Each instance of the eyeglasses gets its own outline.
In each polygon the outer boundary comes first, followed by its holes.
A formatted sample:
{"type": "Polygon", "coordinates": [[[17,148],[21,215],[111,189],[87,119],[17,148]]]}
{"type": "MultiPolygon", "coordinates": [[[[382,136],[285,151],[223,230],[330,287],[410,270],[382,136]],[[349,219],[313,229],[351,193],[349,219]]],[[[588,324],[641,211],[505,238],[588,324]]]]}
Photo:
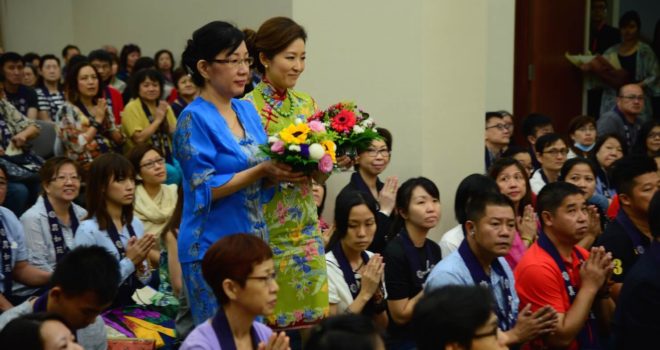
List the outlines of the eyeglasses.
{"type": "Polygon", "coordinates": [[[569,153],[569,150],[567,148],[564,148],[560,149],[552,149],[542,152],[548,154],[549,154],[554,157],[556,157],[560,155],[565,156],[569,153]]]}
{"type": "Polygon", "coordinates": [[[500,131],[507,131],[512,129],[513,125],[511,124],[495,124],[497,125],[487,126],[485,129],[497,128],[500,131]]]}
{"type": "Polygon", "coordinates": [[[61,175],[51,178],[51,182],[66,183],[67,181],[76,182],[80,182],[81,180],[81,178],[77,175],[61,175]]]}
{"type": "Polygon", "coordinates": [[[263,282],[265,284],[270,284],[276,281],[276,277],[277,277],[276,273],[272,273],[272,274],[265,276],[250,276],[246,278],[248,279],[259,280],[263,282]]]}
{"type": "Polygon", "coordinates": [[[155,167],[156,164],[163,165],[165,164],[165,159],[163,158],[158,158],[160,159],[153,160],[140,165],[141,169],[143,167],[147,169],[151,169],[155,167]]]}
{"type": "Polygon", "coordinates": [[[377,157],[375,156],[381,155],[384,157],[389,157],[390,155],[390,151],[387,149],[378,149],[380,150],[372,149],[367,149],[365,152],[368,156],[373,157],[377,157]]]}
{"type": "Polygon", "coordinates": [[[656,138],[660,138],[660,132],[650,132],[647,137],[647,138],[651,139],[656,138]]]}
{"type": "Polygon", "coordinates": [[[223,64],[225,64],[232,68],[238,68],[245,63],[248,67],[252,66],[254,62],[254,58],[250,57],[246,57],[248,58],[240,59],[213,59],[212,62],[223,64]]]}
{"type": "Polygon", "coordinates": [[[644,95],[627,95],[623,96],[619,96],[620,98],[630,100],[635,100],[642,101],[645,99],[644,95]]]}

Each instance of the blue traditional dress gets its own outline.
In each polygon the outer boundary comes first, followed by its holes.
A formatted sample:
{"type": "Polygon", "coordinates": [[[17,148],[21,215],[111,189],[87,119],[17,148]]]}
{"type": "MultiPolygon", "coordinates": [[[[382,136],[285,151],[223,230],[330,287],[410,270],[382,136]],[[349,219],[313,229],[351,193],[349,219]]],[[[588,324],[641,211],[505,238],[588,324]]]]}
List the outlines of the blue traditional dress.
{"type": "Polygon", "coordinates": [[[212,188],[220,187],[230,181],[235,174],[250,168],[267,159],[265,155],[260,151],[259,146],[267,142],[267,137],[255,109],[249,102],[232,99],[231,104],[245,132],[245,137],[241,139],[232,133],[224,118],[213,104],[199,96],[183,110],[177,122],[177,128],[174,135],[174,155],[181,165],[183,172],[183,190],[184,200],[182,219],[178,239],[178,248],[184,282],[188,291],[194,323],[198,325],[214,315],[218,306],[211,289],[206,285],[201,272],[201,261],[208,248],[221,237],[236,233],[252,233],[268,241],[268,230],[264,219],[262,206],[272,198],[272,191],[264,190],[262,181],[257,181],[237,192],[214,201],[212,197],[212,188]]]}

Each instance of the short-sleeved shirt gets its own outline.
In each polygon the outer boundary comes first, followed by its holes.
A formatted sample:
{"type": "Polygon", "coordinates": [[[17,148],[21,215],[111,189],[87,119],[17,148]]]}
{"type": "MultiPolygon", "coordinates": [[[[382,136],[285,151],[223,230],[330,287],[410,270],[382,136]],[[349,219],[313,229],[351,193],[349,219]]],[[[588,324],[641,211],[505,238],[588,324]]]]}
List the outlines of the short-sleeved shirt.
{"type": "MultiPolygon", "coordinates": [[[[22,225],[16,216],[8,209],[4,207],[0,207],[0,219],[4,227],[11,249],[11,265],[13,269],[17,262],[26,261],[28,257],[22,225]]],[[[0,269],[0,293],[5,293],[4,286],[4,279],[5,277],[1,268],[0,269]]]]}
{"type": "Polygon", "coordinates": [[[38,102],[38,98],[36,92],[32,89],[24,85],[20,85],[16,93],[11,93],[5,89],[6,99],[22,114],[27,116],[29,108],[33,108],[38,109],[39,105],[38,102]]]}
{"type": "MultiPolygon", "coordinates": [[[[127,137],[126,145],[129,150],[135,146],[135,143],[132,138],[134,134],[147,128],[151,124],[142,106],[142,103],[139,97],[130,101],[124,108],[121,118],[121,128],[123,132],[127,137]]],[[[168,108],[166,114],[166,118],[168,125],[176,125],[177,120],[170,106],[168,108]]],[[[170,144],[169,146],[171,150],[171,138],[168,133],[163,139],[166,139],[170,144]]],[[[147,138],[145,142],[150,144],[152,143],[151,138],[147,138]]],[[[149,110],[153,117],[155,114],[155,110],[149,110]]],[[[156,133],[162,133],[160,126],[156,133]]]]}
{"type": "MultiPolygon", "coordinates": [[[[350,290],[344,278],[344,275],[333,252],[329,251],[325,256],[326,256],[328,278],[329,296],[329,304],[337,304],[337,308],[341,313],[345,310],[352,304],[354,300],[350,290]]],[[[356,272],[355,277],[359,289],[361,285],[360,283],[361,277],[356,272]]],[[[370,251],[365,251],[370,258],[374,255],[370,251]]]]}
{"type": "MultiPolygon", "coordinates": [[[[424,288],[427,293],[433,290],[449,285],[475,285],[474,280],[461,254],[456,250],[441,260],[433,269],[428,277],[424,288]]],[[[499,310],[506,310],[508,302],[505,298],[506,293],[503,289],[507,288],[511,291],[513,315],[516,320],[518,312],[519,299],[515,290],[515,286],[513,273],[509,265],[504,257],[499,257],[498,260],[504,271],[504,276],[500,275],[495,269],[491,269],[490,279],[493,290],[493,294],[499,310]],[[504,285],[506,281],[505,276],[508,280],[508,285],[504,285]]]]}
{"type": "MultiPolygon", "coordinates": [[[[607,252],[611,252],[613,259],[613,263],[614,267],[612,275],[612,280],[617,283],[623,283],[627,274],[637,261],[641,254],[637,254],[632,240],[622,225],[615,219],[608,224],[604,232],[600,235],[596,241],[595,246],[603,246],[607,252]]],[[[648,248],[650,244],[650,239],[646,236],[640,233],[641,243],[644,248],[648,248]]]]}
{"type": "Polygon", "coordinates": [[[51,120],[55,121],[55,116],[65,101],[63,92],[59,91],[52,93],[45,87],[40,87],[35,90],[38,100],[38,107],[39,111],[44,111],[49,113],[51,120]]]}
{"type": "MultiPolygon", "coordinates": [[[[222,350],[215,331],[212,326],[210,321],[207,321],[196,327],[186,338],[179,350],[222,350]]],[[[272,334],[272,330],[264,324],[257,322],[253,322],[252,326],[254,327],[259,341],[266,343],[272,334]]]]}
{"type": "MultiPolygon", "coordinates": [[[[514,272],[516,284],[516,290],[520,300],[520,305],[531,304],[533,312],[548,304],[559,313],[563,314],[567,313],[571,306],[571,302],[567,293],[561,270],[550,255],[535,242],[529,249],[518,264],[514,272]]],[[[581,284],[580,271],[581,262],[574,250],[571,255],[571,261],[563,260],[572,284],[579,288],[581,284]]],[[[575,246],[585,260],[590,255],[585,249],[575,246]]],[[[567,349],[574,350],[578,348],[577,340],[573,341],[567,349]]],[[[534,342],[544,342],[539,339],[534,342]]]]}
{"type": "MultiPolygon", "coordinates": [[[[385,263],[385,285],[387,286],[388,300],[400,300],[415,297],[423,288],[415,284],[416,277],[411,270],[409,259],[403,245],[402,239],[398,237],[389,242],[383,254],[385,263]]],[[[437,262],[441,260],[441,252],[439,246],[427,238],[425,244],[431,244],[431,257],[427,258],[424,247],[420,248],[416,248],[419,254],[421,261],[429,260],[430,264],[423,273],[425,280],[437,262]]],[[[411,339],[412,335],[410,324],[400,325],[395,322],[389,322],[389,331],[393,338],[404,339],[411,339]]]]}

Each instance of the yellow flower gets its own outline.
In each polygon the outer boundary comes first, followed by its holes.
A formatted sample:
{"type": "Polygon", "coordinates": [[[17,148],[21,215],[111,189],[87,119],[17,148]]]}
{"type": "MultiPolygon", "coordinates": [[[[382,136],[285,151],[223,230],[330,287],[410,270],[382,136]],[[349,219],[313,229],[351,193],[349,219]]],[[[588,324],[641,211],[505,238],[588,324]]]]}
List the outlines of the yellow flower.
{"type": "Polygon", "coordinates": [[[332,159],[333,163],[336,163],[336,145],[333,141],[327,140],[326,141],[322,141],[321,144],[324,148],[326,153],[330,155],[332,159]]]}
{"type": "Polygon", "coordinates": [[[279,133],[280,138],[287,144],[300,144],[305,142],[310,131],[310,129],[307,124],[303,124],[293,125],[295,124],[290,125],[279,133]]]}

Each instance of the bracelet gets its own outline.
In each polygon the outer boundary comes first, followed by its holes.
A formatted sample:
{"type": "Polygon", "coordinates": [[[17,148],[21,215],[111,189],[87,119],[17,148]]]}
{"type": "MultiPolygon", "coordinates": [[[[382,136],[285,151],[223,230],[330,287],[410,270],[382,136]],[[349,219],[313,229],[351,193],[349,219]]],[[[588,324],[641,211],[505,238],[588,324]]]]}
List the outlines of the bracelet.
{"type": "Polygon", "coordinates": [[[91,126],[97,129],[97,132],[101,133],[103,129],[100,123],[99,123],[95,120],[93,118],[89,118],[90,126],[91,126]]]}
{"type": "Polygon", "coordinates": [[[524,242],[529,243],[529,245],[533,244],[535,240],[531,238],[521,236],[521,240],[524,242]]]}

